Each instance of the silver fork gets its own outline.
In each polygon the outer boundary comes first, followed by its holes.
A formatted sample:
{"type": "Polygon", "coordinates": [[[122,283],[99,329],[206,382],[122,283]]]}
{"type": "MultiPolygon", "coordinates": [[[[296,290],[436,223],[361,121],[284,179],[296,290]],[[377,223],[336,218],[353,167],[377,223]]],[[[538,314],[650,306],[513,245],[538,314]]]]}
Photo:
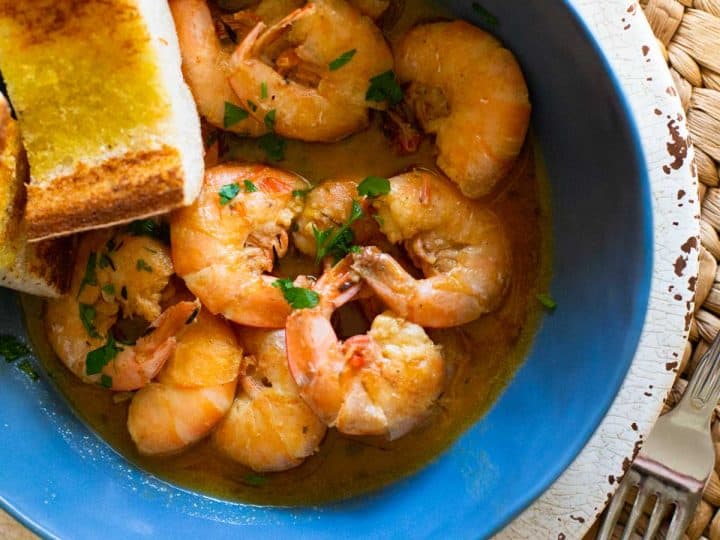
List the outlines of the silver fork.
{"type": "Polygon", "coordinates": [[[710,420],[720,395],[720,332],[709,349],[702,358],[687,387],[682,399],[673,410],[659,419],[626,474],[611,502],[597,538],[603,540],[610,539],[630,488],[637,487],[638,492],[623,532],[622,540],[629,540],[647,502],[655,496],[655,502],[643,540],[649,540],[654,537],[665,515],[672,505],[676,508],[666,536],[667,540],[676,540],[682,537],[702,496],[703,489],[714,465],[714,450],[710,434],[710,420]]]}

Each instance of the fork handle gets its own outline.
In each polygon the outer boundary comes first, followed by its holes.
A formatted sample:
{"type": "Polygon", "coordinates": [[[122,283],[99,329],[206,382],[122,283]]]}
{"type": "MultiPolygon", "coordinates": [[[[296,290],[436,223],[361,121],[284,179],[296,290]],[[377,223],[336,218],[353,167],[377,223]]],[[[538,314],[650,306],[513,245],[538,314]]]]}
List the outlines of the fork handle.
{"type": "Polygon", "coordinates": [[[705,424],[710,418],[720,397],[720,332],[718,332],[710,347],[702,357],[686,389],[680,402],[676,408],[695,417],[705,424]]]}

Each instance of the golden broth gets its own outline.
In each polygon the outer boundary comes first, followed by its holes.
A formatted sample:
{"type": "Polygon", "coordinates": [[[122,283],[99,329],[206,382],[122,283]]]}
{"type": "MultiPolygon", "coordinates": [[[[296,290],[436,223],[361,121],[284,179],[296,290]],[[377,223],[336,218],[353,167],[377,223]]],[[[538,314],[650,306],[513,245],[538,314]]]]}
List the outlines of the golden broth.
{"type": "MultiPolygon", "coordinates": [[[[285,505],[315,504],[349,497],[381,487],[411,473],[435,458],[488,409],[522,362],[537,328],[541,307],[534,296],[546,286],[549,276],[549,221],[547,186],[536,145],[528,144],[502,191],[487,202],[505,222],[513,253],[513,283],[502,309],[461,328],[429,331],[432,338],[443,346],[450,382],[430,419],[406,436],[392,442],[377,438],[351,438],[330,430],[319,451],[296,469],[280,473],[259,475],[216,452],[208,438],[179,455],[167,457],[148,457],[139,455],[126,429],[128,401],[120,402],[107,390],[80,382],[59,362],[47,344],[41,319],[42,302],[26,295],[23,299],[29,334],[51,378],[81,418],[112,446],[144,470],[176,484],[224,498],[251,503],[285,505]]],[[[415,165],[435,169],[432,141],[426,140],[417,154],[401,157],[394,155],[376,117],[369,129],[333,145],[288,141],[282,167],[298,172],[314,183],[328,178],[391,175],[415,165]]],[[[403,16],[388,35],[391,41],[416,21],[444,15],[436,7],[421,0],[408,0],[403,16]]],[[[225,158],[258,162],[265,157],[254,140],[234,139],[225,158]]],[[[282,263],[281,273],[291,274],[310,264],[290,256],[282,263]]]]}

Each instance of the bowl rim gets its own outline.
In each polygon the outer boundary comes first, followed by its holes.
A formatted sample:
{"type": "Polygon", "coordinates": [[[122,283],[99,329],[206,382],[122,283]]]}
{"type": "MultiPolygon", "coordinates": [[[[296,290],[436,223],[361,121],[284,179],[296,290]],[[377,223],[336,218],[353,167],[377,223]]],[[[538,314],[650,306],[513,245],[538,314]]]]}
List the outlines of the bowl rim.
{"type": "Polygon", "coordinates": [[[700,207],[697,194],[698,180],[684,111],[657,40],[638,3],[626,0],[564,0],[604,61],[630,116],[630,122],[642,149],[651,195],[653,223],[653,256],[649,303],[639,342],[625,379],[607,414],[581,452],[555,482],[535,501],[494,537],[499,539],[536,538],[580,538],[590,529],[616,490],[627,466],[656,421],[668,391],[672,388],[688,337],[694,306],[695,279],[698,270],[700,207]],[[679,142],[679,149],[670,145],[679,142]]]}

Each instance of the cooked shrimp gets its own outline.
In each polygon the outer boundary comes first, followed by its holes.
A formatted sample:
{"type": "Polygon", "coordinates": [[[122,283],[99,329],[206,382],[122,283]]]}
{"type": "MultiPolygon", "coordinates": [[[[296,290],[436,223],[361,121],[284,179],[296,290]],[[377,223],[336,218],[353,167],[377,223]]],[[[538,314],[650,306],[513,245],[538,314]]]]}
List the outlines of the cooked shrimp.
{"type": "Polygon", "coordinates": [[[214,432],[213,438],[216,445],[231,458],[259,472],[286,470],[298,466],[309,456],[316,452],[325,434],[326,428],[299,395],[298,389],[288,370],[285,343],[285,332],[281,330],[270,331],[246,328],[239,331],[239,335],[251,356],[247,357],[245,372],[241,377],[242,388],[235,400],[229,413],[214,432]]]}
{"type": "Polygon", "coordinates": [[[185,79],[191,90],[200,114],[211,124],[217,127],[252,136],[259,136],[266,132],[264,124],[249,116],[229,124],[224,121],[225,117],[226,102],[246,112],[248,104],[234,93],[228,81],[230,70],[230,58],[233,51],[223,47],[217,35],[211,12],[205,0],[168,0],[174,19],[182,57],[182,68],[185,79]]]}
{"type": "Polygon", "coordinates": [[[361,13],[373,19],[377,19],[380,18],[390,5],[391,0],[348,0],[350,4],[354,7],[361,13]]]}
{"type": "Polygon", "coordinates": [[[344,342],[339,341],[329,320],[334,310],[355,297],[360,287],[358,279],[350,269],[350,259],[346,258],[322,275],[315,288],[321,295],[319,307],[294,311],[287,320],[286,332],[289,367],[304,399],[327,425],[336,427],[341,432],[354,435],[384,435],[393,440],[407,433],[430,414],[433,404],[442,391],[444,382],[444,364],[440,349],[435,346],[422,328],[388,311],[375,318],[368,333],[351,337],[344,342]]]}
{"type": "Polygon", "coordinates": [[[293,220],[302,209],[302,197],[293,195],[293,191],[306,189],[309,184],[294,174],[262,165],[224,164],[206,171],[204,186],[195,203],[174,213],[171,218],[172,257],[177,273],[208,310],[240,324],[262,327],[279,328],[283,327],[290,308],[279,289],[273,286],[275,278],[268,274],[274,267],[274,257],[282,258],[288,250],[288,230],[293,220]],[[236,195],[221,201],[221,189],[227,195],[236,195]]]}
{"type": "Polygon", "coordinates": [[[130,435],[141,453],[151,455],[176,452],[205,437],[229,410],[235,395],[238,374],[243,352],[228,324],[218,318],[203,311],[198,316],[197,323],[187,329],[179,336],[174,354],[170,357],[155,381],[135,393],[129,408],[127,424],[130,435]]]}
{"type": "Polygon", "coordinates": [[[365,100],[371,78],[392,69],[393,59],[389,48],[378,28],[366,17],[342,0],[314,0],[269,28],[260,22],[233,52],[230,84],[242,101],[251,100],[258,107],[249,111],[257,120],[264,121],[270,112],[274,117],[274,129],[279,135],[309,141],[332,142],[343,138],[368,126],[368,108],[383,108],[380,103],[365,100]],[[351,50],[353,55],[342,67],[330,70],[330,64],[351,50]]]}
{"type": "Polygon", "coordinates": [[[390,192],[373,200],[382,231],[392,243],[403,243],[410,257],[425,275],[425,279],[415,279],[391,256],[369,246],[354,256],[353,268],[388,306],[403,318],[425,327],[449,327],[467,323],[496,308],[501,301],[509,283],[511,271],[509,244],[502,224],[494,213],[479,203],[466,198],[446,180],[430,172],[418,170],[391,178],[390,192]]]}
{"type": "Polygon", "coordinates": [[[384,237],[380,232],[378,225],[370,216],[368,212],[369,202],[360,198],[357,189],[359,182],[354,180],[346,179],[327,180],[316,186],[306,195],[303,209],[296,221],[297,227],[293,235],[293,241],[296,248],[304,254],[314,257],[318,248],[314,233],[315,230],[322,231],[331,228],[337,228],[348,222],[351,211],[353,200],[357,200],[363,209],[365,215],[351,224],[351,228],[356,242],[361,245],[383,241],[384,237]]]}
{"type": "Polygon", "coordinates": [[[156,239],[109,230],[87,233],[80,242],[70,294],[48,303],[45,319],[49,342],[60,359],[71,371],[85,382],[101,384],[114,390],[134,390],[148,383],[158,372],[175,349],[176,337],[185,327],[192,314],[199,307],[193,302],[180,302],[161,313],[160,302],[163,289],[167,286],[172,270],[168,248],[156,239]],[[114,336],[114,327],[120,316],[121,308],[125,318],[140,316],[148,322],[153,321],[148,330],[134,345],[128,345],[114,336]]]}
{"type": "Polygon", "coordinates": [[[397,76],[401,83],[410,83],[405,95],[423,129],[428,133],[435,134],[438,151],[437,164],[460,188],[467,197],[477,198],[490,193],[499,181],[510,169],[524,142],[529,122],[530,108],[527,85],[515,57],[493,36],[463,21],[454,21],[419,25],[407,33],[397,45],[395,55],[397,76]]]}

